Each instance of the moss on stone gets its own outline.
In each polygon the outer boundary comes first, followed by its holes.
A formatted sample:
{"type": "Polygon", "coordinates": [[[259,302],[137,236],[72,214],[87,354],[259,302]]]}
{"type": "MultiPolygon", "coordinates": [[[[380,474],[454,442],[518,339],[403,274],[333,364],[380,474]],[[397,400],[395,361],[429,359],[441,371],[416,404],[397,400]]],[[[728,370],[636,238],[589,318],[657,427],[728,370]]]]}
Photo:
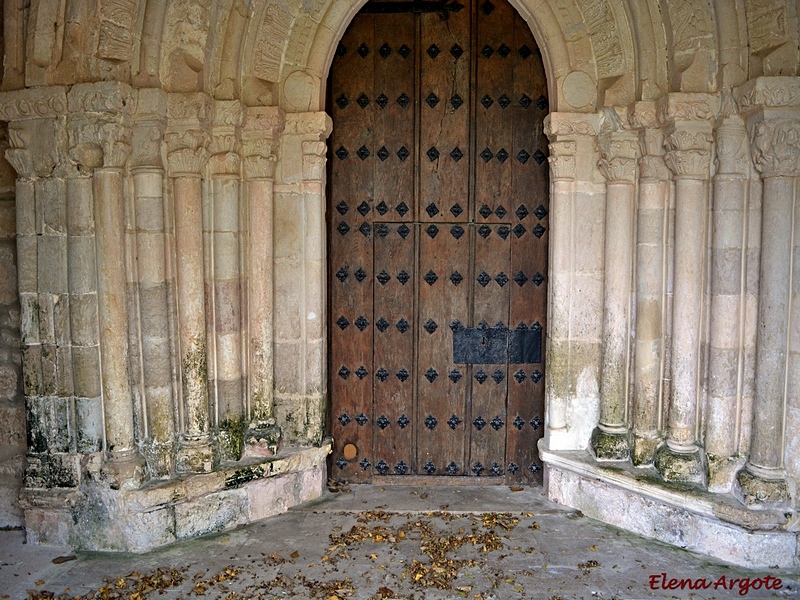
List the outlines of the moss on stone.
{"type": "Polygon", "coordinates": [[[256,465],[236,470],[233,474],[226,478],[225,483],[225,487],[228,489],[236,488],[240,487],[246,483],[263,477],[269,472],[268,465],[256,465]]]}
{"type": "Polygon", "coordinates": [[[240,416],[227,419],[220,423],[218,436],[219,442],[219,449],[223,459],[232,460],[239,460],[243,454],[246,425],[245,419],[240,416]]]}

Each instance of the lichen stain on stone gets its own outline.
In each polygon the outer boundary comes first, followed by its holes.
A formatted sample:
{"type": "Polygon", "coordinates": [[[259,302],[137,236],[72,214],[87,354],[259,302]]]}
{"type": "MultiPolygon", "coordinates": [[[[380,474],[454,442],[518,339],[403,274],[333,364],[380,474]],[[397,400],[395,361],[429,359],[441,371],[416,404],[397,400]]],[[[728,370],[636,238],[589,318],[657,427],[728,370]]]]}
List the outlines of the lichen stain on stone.
{"type": "Polygon", "coordinates": [[[219,433],[218,438],[220,451],[224,459],[234,460],[238,461],[242,455],[244,447],[244,437],[246,426],[246,422],[244,418],[240,416],[222,421],[219,426],[219,433]]]}
{"type": "Polygon", "coordinates": [[[187,424],[190,431],[206,432],[208,428],[207,402],[205,402],[207,390],[206,384],[207,376],[207,361],[206,350],[204,341],[193,340],[182,362],[182,382],[185,401],[189,404],[193,404],[197,410],[190,411],[190,419],[193,415],[197,422],[187,424]]]}
{"type": "Polygon", "coordinates": [[[254,480],[262,478],[272,472],[272,467],[271,463],[266,465],[256,465],[236,470],[233,474],[226,478],[225,483],[226,490],[240,487],[246,483],[254,480]]]}

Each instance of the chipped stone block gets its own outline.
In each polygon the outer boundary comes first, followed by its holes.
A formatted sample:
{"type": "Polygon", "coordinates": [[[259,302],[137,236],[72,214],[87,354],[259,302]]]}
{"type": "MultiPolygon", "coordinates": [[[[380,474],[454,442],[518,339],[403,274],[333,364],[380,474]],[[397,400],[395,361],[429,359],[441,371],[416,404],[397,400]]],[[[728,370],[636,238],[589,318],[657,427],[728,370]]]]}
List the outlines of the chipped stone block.
{"type": "Polygon", "coordinates": [[[175,508],[175,534],[177,539],[184,539],[207,533],[231,528],[246,520],[246,504],[247,494],[242,490],[227,490],[213,493],[196,500],[177,504],[175,508]]]}

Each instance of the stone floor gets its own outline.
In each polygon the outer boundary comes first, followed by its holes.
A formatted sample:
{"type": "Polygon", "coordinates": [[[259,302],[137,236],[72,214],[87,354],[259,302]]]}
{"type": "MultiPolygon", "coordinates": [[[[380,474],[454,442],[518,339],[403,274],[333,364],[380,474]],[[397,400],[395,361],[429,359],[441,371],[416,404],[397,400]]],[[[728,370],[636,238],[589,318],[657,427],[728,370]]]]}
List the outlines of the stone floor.
{"type": "Polygon", "coordinates": [[[800,596],[800,570],[771,569],[761,572],[747,571],[619,531],[545,500],[539,487],[514,491],[507,487],[355,486],[257,523],[139,555],[80,553],[74,558],[68,549],[25,545],[23,531],[0,531],[0,599],[49,598],[202,599],[375,599],[388,598],[425,599],[470,598],[476,600],[530,598],[538,599],[753,598],[800,596]],[[672,579],[690,579],[693,585],[707,584],[707,588],[663,590],[672,579]]]}

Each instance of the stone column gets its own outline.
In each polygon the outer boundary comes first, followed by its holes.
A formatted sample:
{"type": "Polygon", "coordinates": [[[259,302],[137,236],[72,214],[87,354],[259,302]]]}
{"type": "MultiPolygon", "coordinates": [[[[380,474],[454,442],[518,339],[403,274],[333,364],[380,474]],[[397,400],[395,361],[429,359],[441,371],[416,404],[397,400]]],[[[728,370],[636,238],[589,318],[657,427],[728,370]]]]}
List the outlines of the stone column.
{"type": "Polygon", "coordinates": [[[798,324],[792,321],[792,296],[798,285],[793,272],[792,258],[795,244],[800,232],[796,216],[800,205],[800,86],[788,78],[759,78],[744,85],[739,91],[740,110],[746,114],[751,135],[755,165],[763,179],[761,261],[757,330],[756,383],[751,446],[746,466],[738,472],[735,493],[747,505],[753,508],[777,508],[787,506],[789,499],[785,464],[787,396],[791,383],[798,379],[789,372],[790,339],[797,336],[798,324]]]}
{"type": "Polygon", "coordinates": [[[284,127],[285,121],[283,112],[278,107],[252,107],[247,110],[242,137],[245,155],[244,164],[248,213],[247,254],[248,263],[247,288],[249,328],[248,387],[250,423],[246,436],[245,453],[253,455],[267,455],[277,453],[281,432],[275,419],[273,355],[274,220],[274,184],[278,138],[284,127]]]}
{"type": "Polygon", "coordinates": [[[630,447],[628,425],[628,397],[631,351],[631,313],[633,266],[636,161],[638,150],[638,139],[635,133],[618,131],[613,133],[601,133],[597,141],[601,156],[598,166],[606,181],[605,242],[604,268],[605,272],[603,326],[603,352],[600,391],[600,416],[598,425],[592,433],[590,448],[598,460],[627,460],[630,456],[630,447]]]}
{"type": "Polygon", "coordinates": [[[283,437],[301,443],[321,443],[324,434],[327,391],[325,321],[326,317],[325,222],[325,141],[332,128],[331,118],[323,112],[287,114],[285,131],[281,139],[281,154],[280,189],[275,191],[275,314],[278,318],[275,329],[275,367],[276,411],[279,422],[284,423],[283,437]]]}
{"type": "Polygon", "coordinates": [[[242,337],[243,316],[241,263],[242,257],[240,230],[241,217],[240,212],[240,125],[244,114],[240,101],[216,101],[210,149],[211,195],[212,209],[213,287],[215,363],[216,415],[219,448],[222,460],[239,460],[243,451],[244,432],[246,425],[242,337]]]}
{"type": "Polygon", "coordinates": [[[207,364],[208,352],[206,336],[203,243],[202,186],[201,176],[208,157],[208,125],[213,109],[212,101],[204,93],[170,94],[168,100],[168,122],[165,137],[168,147],[168,167],[171,180],[174,211],[177,290],[179,358],[181,385],[183,429],[176,467],[181,472],[210,472],[214,465],[214,455],[211,436],[207,381],[207,364]]]}
{"type": "Polygon", "coordinates": [[[542,448],[548,450],[585,449],[598,418],[600,373],[602,361],[603,299],[605,218],[605,185],[596,167],[598,158],[594,138],[598,131],[599,115],[552,113],[545,119],[545,130],[550,139],[551,199],[550,275],[548,309],[546,395],[548,399],[545,434],[542,448]],[[580,419],[570,419],[572,413],[581,414],[580,419]]]}
{"type": "Polygon", "coordinates": [[[141,339],[141,361],[145,414],[143,426],[143,448],[150,478],[169,478],[174,469],[175,455],[175,423],[173,387],[173,361],[171,349],[170,295],[174,295],[174,274],[168,266],[166,232],[167,226],[164,192],[164,170],[161,153],[164,130],[166,126],[167,94],[158,89],[141,89],[138,96],[138,104],[133,132],[133,152],[131,163],[134,193],[134,222],[137,260],[138,316],[141,339]]]}
{"type": "Polygon", "coordinates": [[[638,102],[634,109],[632,120],[640,130],[640,144],[643,155],[639,162],[636,261],[636,311],[632,426],[633,434],[632,463],[638,466],[653,464],[655,450],[662,439],[662,414],[664,392],[663,379],[665,364],[665,339],[667,315],[666,288],[667,262],[668,216],[670,200],[670,172],[664,161],[663,135],[656,117],[655,105],[651,102],[638,102]]]}
{"type": "Polygon", "coordinates": [[[743,405],[743,380],[746,302],[745,274],[747,234],[746,219],[748,207],[751,163],[748,149],[747,132],[741,117],[728,113],[716,128],[717,168],[713,183],[713,195],[711,241],[709,367],[705,443],[709,464],[709,491],[726,493],[730,491],[734,473],[741,464],[736,461],[739,446],[743,405]]]}
{"type": "Polygon", "coordinates": [[[141,458],[136,446],[131,388],[129,374],[127,290],[125,243],[125,195],[123,170],[130,154],[132,112],[135,108],[135,99],[132,89],[124,84],[108,82],[95,84],[79,84],[72,87],[68,96],[70,112],[80,114],[71,124],[70,133],[77,143],[74,156],[94,167],[93,185],[97,282],[97,298],[103,404],[108,461],[104,469],[117,484],[138,483],[143,475],[141,458]]]}
{"type": "Polygon", "coordinates": [[[72,400],[72,374],[70,354],[69,293],[67,274],[67,203],[64,176],[68,169],[67,149],[69,145],[66,125],[68,106],[65,88],[57,87],[3,93],[0,97],[0,118],[9,122],[8,130],[10,146],[5,155],[18,174],[16,186],[18,286],[20,298],[20,326],[23,375],[23,392],[25,396],[28,446],[25,474],[25,488],[76,487],[81,481],[80,457],[76,452],[76,426],[72,400]]]}
{"type": "Polygon", "coordinates": [[[662,108],[664,119],[669,123],[666,130],[666,163],[675,175],[675,217],[673,334],[672,353],[672,386],[670,395],[667,437],[666,443],[656,453],[655,465],[665,480],[695,483],[703,486],[707,484],[705,455],[698,443],[699,412],[702,383],[701,367],[705,305],[706,235],[708,224],[708,204],[712,131],[711,120],[716,112],[715,97],[705,94],[689,94],[675,93],[665,99],[662,108]]]}

